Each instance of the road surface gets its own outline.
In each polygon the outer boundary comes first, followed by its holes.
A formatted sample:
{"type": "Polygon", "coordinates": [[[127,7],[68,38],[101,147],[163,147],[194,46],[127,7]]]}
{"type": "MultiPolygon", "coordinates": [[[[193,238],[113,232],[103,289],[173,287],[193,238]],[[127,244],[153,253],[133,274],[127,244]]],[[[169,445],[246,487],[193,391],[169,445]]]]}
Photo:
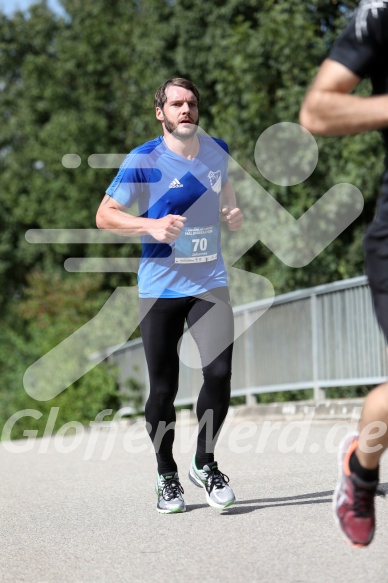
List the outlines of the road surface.
{"type": "MultiPolygon", "coordinates": [[[[155,463],[142,420],[132,425],[116,424],[108,426],[97,424],[86,430],[65,425],[57,436],[3,443],[0,449],[0,506],[1,543],[0,582],[5,583],[115,583],[141,581],[146,583],[205,582],[348,583],[363,583],[376,577],[387,582],[388,548],[388,501],[381,497],[376,500],[378,528],[373,544],[368,549],[353,549],[343,542],[332,518],[331,498],[337,477],[337,447],[342,436],[355,426],[354,422],[343,420],[317,421],[313,419],[273,421],[235,415],[232,409],[216,451],[220,469],[229,476],[238,500],[234,507],[221,512],[207,506],[203,492],[188,480],[187,473],[194,447],[196,426],[183,415],[177,427],[175,452],[188,511],[178,515],[158,515],[154,491],[155,463]]],[[[381,471],[381,484],[388,489],[388,457],[381,471]]]]}

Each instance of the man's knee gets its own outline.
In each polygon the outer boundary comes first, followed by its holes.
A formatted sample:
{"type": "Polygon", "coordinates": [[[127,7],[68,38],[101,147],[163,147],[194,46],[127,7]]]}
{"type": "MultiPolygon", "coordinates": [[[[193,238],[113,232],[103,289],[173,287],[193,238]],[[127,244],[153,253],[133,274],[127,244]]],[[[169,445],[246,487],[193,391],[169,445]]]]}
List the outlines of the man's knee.
{"type": "Polygon", "coordinates": [[[203,371],[205,381],[208,381],[214,384],[229,382],[231,379],[232,372],[231,365],[229,362],[215,360],[204,368],[203,371]]]}

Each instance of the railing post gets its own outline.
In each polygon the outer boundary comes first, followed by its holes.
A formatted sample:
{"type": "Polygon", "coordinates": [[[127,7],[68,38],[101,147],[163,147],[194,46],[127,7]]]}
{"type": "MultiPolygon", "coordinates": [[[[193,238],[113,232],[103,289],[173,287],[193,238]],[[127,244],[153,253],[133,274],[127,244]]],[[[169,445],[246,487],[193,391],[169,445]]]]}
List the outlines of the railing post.
{"type": "MultiPolygon", "coordinates": [[[[245,349],[244,353],[245,367],[244,365],[245,373],[245,384],[247,389],[253,386],[251,370],[253,360],[251,335],[250,331],[251,329],[249,318],[250,315],[249,310],[245,310],[244,313],[245,326],[245,330],[244,337],[245,335],[244,343],[245,349]]],[[[247,406],[254,405],[257,403],[256,396],[252,394],[245,394],[245,401],[247,406]]]]}
{"type": "Polygon", "coordinates": [[[312,337],[312,372],[313,378],[314,400],[316,402],[325,399],[325,389],[322,388],[319,383],[319,373],[318,362],[319,354],[318,325],[317,302],[317,296],[314,292],[311,296],[311,315],[312,337]]]}

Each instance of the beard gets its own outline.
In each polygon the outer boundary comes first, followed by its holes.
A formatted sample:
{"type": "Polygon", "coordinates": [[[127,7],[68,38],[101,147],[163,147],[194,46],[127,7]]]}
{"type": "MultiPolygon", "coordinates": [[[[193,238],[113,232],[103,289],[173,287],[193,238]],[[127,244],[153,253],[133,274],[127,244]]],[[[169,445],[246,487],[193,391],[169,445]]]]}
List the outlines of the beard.
{"type": "Polygon", "coordinates": [[[164,118],[163,122],[166,130],[171,134],[172,134],[179,139],[183,140],[187,140],[193,137],[196,133],[198,129],[199,117],[198,117],[196,122],[187,122],[184,128],[181,125],[182,122],[175,123],[171,122],[164,114],[164,118]]]}

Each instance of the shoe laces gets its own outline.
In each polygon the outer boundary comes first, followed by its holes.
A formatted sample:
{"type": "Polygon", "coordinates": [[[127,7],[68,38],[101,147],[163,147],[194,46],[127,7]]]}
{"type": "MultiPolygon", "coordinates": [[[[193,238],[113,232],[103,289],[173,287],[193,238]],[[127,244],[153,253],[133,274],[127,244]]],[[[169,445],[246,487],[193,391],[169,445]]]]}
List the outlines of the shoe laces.
{"type": "Polygon", "coordinates": [[[375,495],[379,495],[385,497],[385,491],[377,488],[366,489],[359,486],[355,485],[354,492],[354,501],[352,505],[355,515],[361,517],[365,517],[370,516],[371,512],[373,511],[373,507],[375,495]]]}
{"type": "Polygon", "coordinates": [[[172,478],[168,480],[163,480],[162,485],[163,483],[162,497],[167,501],[180,497],[180,495],[184,493],[184,490],[178,479],[172,478]]]}
{"type": "Polygon", "coordinates": [[[221,472],[217,468],[206,473],[208,474],[206,480],[208,493],[210,494],[214,488],[219,489],[223,488],[229,481],[229,477],[221,472]]]}

